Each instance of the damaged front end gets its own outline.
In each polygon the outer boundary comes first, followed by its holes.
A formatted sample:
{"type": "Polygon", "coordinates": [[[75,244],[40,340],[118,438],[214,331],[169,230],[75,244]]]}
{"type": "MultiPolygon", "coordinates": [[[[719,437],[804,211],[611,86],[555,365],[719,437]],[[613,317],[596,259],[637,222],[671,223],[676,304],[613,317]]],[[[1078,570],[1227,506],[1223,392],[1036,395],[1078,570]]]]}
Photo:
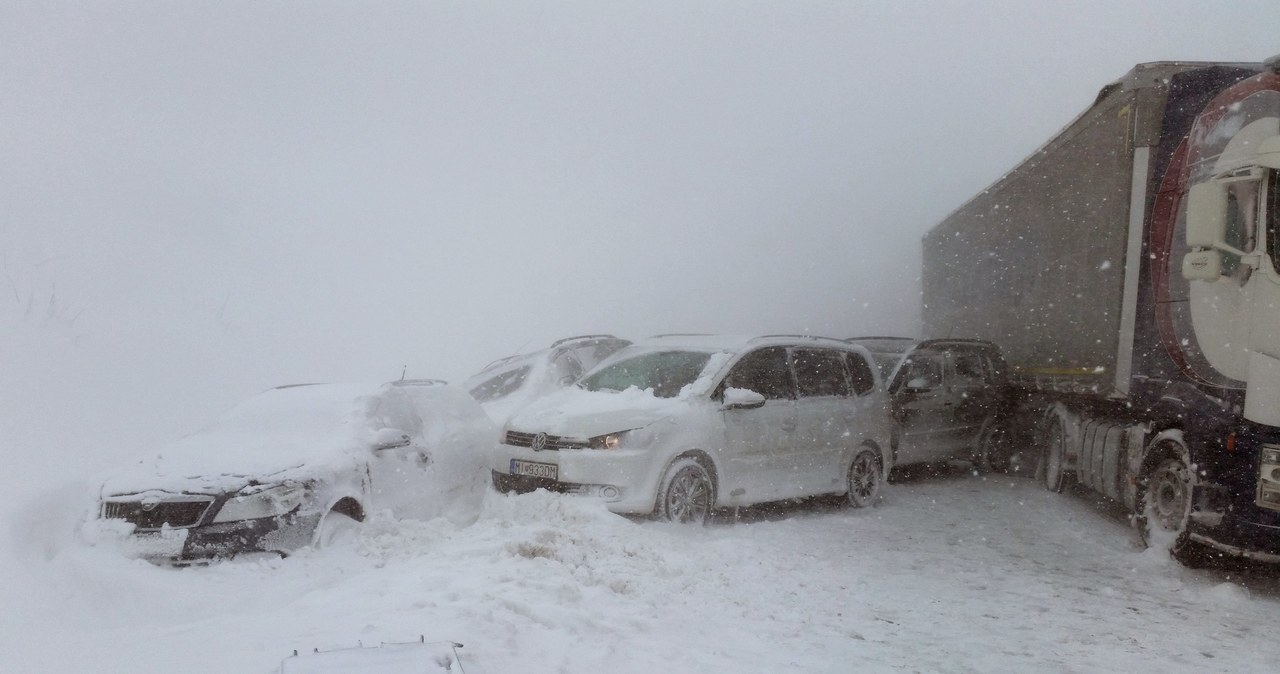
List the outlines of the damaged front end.
{"type": "Polygon", "coordinates": [[[101,499],[99,517],[102,521],[122,523],[122,528],[131,527],[130,533],[120,542],[126,554],[155,563],[185,565],[235,557],[247,553],[271,553],[283,556],[309,544],[320,515],[306,507],[314,491],[313,483],[290,480],[265,484],[252,481],[236,490],[220,493],[198,493],[156,490],[107,496],[101,499]]]}

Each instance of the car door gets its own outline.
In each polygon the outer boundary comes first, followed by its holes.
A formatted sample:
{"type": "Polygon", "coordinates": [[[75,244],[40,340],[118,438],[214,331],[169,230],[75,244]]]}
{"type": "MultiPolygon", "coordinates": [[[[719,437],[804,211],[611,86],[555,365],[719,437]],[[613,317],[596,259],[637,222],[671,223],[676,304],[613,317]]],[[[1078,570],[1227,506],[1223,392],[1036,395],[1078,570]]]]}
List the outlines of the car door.
{"type": "Polygon", "coordinates": [[[784,497],[797,497],[819,494],[839,489],[843,478],[841,460],[850,441],[856,413],[843,351],[819,348],[793,348],[792,353],[792,366],[796,382],[797,429],[792,444],[781,449],[777,464],[784,497]]]}
{"type": "Polygon", "coordinates": [[[424,439],[424,422],[421,414],[409,396],[399,389],[390,389],[380,397],[370,416],[377,429],[367,462],[368,488],[366,509],[372,511],[389,509],[399,517],[418,517],[431,515],[423,510],[422,492],[429,488],[432,457],[424,439]]]}
{"type": "Polygon", "coordinates": [[[950,420],[952,431],[950,458],[971,459],[971,451],[983,424],[989,415],[994,412],[996,392],[991,385],[992,367],[987,356],[975,350],[963,349],[948,349],[946,384],[952,403],[950,420]]]}
{"type": "Polygon", "coordinates": [[[945,386],[946,356],[944,352],[929,350],[918,350],[909,354],[899,368],[890,389],[892,411],[897,439],[897,464],[901,465],[939,460],[952,450],[950,408],[954,403],[945,386]]]}
{"type": "Polygon", "coordinates": [[[760,407],[745,409],[727,409],[722,411],[725,441],[720,457],[722,490],[726,490],[730,502],[742,505],[776,499],[781,487],[774,478],[778,459],[792,443],[797,426],[796,400],[786,347],[763,347],[744,354],[732,368],[721,385],[720,390],[735,388],[753,391],[764,397],[764,404],[760,407]]]}

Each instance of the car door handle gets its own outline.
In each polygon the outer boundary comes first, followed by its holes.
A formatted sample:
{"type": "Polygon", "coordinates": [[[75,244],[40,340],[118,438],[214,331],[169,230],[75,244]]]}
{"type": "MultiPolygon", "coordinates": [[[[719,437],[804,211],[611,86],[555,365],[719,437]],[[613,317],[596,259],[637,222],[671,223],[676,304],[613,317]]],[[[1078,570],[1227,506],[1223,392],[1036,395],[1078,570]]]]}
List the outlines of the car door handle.
{"type": "Polygon", "coordinates": [[[781,428],[785,431],[793,431],[797,428],[798,422],[794,421],[785,421],[781,423],[781,428]]]}

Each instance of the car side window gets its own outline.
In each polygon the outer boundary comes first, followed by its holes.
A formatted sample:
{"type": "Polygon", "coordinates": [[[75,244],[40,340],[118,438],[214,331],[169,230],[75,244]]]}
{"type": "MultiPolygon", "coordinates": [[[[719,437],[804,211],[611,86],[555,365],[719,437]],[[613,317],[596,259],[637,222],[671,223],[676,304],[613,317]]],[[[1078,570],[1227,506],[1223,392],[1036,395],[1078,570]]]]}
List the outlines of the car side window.
{"type": "Polygon", "coordinates": [[[725,387],[737,388],[750,390],[760,394],[768,400],[775,399],[794,399],[786,349],[782,347],[767,347],[747,354],[740,359],[725,379],[725,387]]]}
{"type": "Polygon", "coordinates": [[[566,351],[555,358],[552,365],[557,373],[557,379],[567,383],[573,383],[582,377],[586,370],[574,355],[570,352],[566,351]]]}
{"type": "Polygon", "coordinates": [[[792,363],[795,372],[799,397],[839,396],[844,397],[850,396],[850,388],[845,370],[846,366],[840,352],[827,349],[794,349],[792,363]]]}
{"type": "Polygon", "coordinates": [[[985,359],[981,354],[964,352],[951,352],[951,367],[953,376],[953,385],[963,387],[982,387],[986,381],[986,368],[985,359]]]}
{"type": "Polygon", "coordinates": [[[856,353],[849,352],[845,354],[852,387],[855,394],[860,396],[870,392],[875,387],[875,381],[871,366],[867,362],[864,357],[856,353]]]}
{"type": "Polygon", "coordinates": [[[919,389],[937,389],[943,385],[943,366],[940,354],[921,352],[908,356],[901,369],[899,380],[900,386],[919,389]]]}

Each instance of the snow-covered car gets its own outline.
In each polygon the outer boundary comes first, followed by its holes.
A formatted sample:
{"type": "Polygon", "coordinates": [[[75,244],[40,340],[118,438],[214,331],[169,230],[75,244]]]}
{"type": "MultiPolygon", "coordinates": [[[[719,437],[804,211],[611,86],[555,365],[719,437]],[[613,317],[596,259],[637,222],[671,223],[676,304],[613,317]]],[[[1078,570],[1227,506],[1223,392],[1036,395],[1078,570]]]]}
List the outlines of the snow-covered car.
{"type": "Polygon", "coordinates": [[[970,461],[980,468],[991,470],[1008,470],[1013,462],[1013,442],[1009,437],[1008,414],[1011,408],[1005,362],[998,346],[988,340],[948,339],[919,340],[895,337],[863,337],[847,340],[871,349],[884,375],[894,420],[893,441],[894,464],[900,466],[956,460],[970,461]]]}
{"type": "Polygon", "coordinates": [[[388,511],[395,517],[431,518],[474,501],[477,505],[488,485],[482,458],[497,436],[497,429],[465,390],[430,380],[410,380],[379,384],[309,384],[278,387],[246,400],[210,425],[178,441],[104,481],[100,494],[99,523],[122,528],[122,544],[130,554],[155,561],[182,563],[261,552],[285,555],[305,546],[322,546],[372,513],[388,511]]]}
{"type": "Polygon", "coordinates": [[[573,384],[585,373],[609,356],[630,344],[630,341],[609,335],[587,335],[558,340],[549,347],[531,353],[511,356],[492,362],[463,385],[481,405],[496,423],[502,424],[515,412],[535,399],[573,384]]]}
{"type": "Polygon", "coordinates": [[[598,497],[617,513],[652,514],[670,521],[707,521],[715,509],[825,494],[845,494],[853,506],[865,506],[875,500],[887,465],[890,418],[879,375],[866,348],[824,338],[780,336],[754,338],[674,335],[645,340],[619,351],[586,376],[576,386],[534,402],[512,418],[490,460],[494,485],[501,491],[529,491],[539,488],[598,497]]]}

